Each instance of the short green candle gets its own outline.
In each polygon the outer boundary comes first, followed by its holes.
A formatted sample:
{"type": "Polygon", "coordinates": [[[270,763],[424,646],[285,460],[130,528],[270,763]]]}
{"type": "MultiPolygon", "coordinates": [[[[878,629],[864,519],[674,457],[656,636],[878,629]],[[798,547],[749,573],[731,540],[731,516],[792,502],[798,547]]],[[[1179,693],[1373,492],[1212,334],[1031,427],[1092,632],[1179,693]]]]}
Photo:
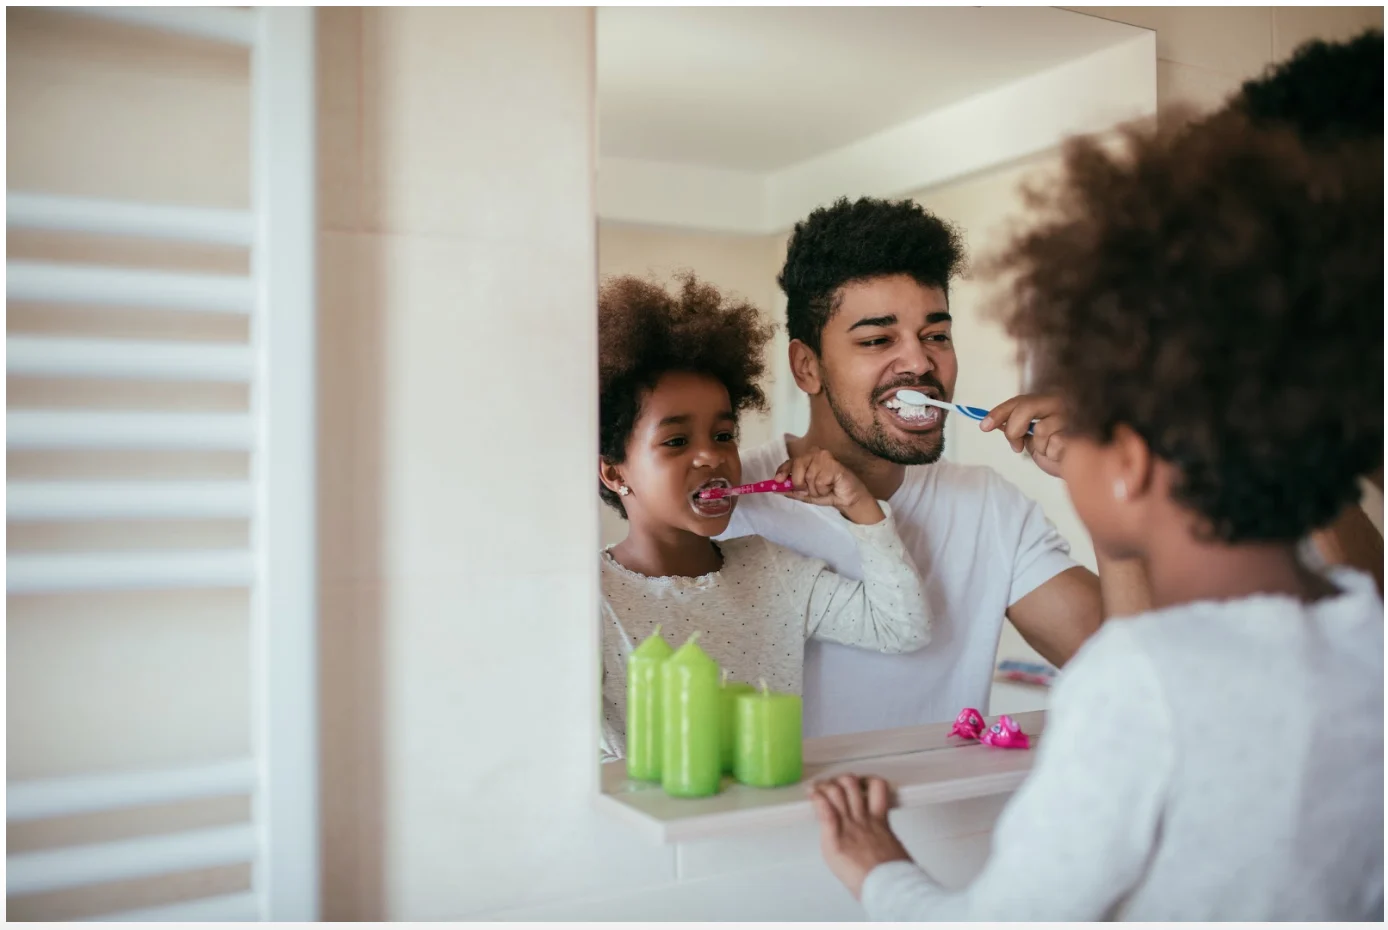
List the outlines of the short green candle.
{"type": "Polygon", "coordinates": [[[721,783],[720,702],[719,666],[697,644],[697,632],[660,667],[663,682],[662,705],[663,725],[661,783],[667,794],[678,797],[701,797],[716,794],[721,783]]]}
{"type": "Polygon", "coordinates": [[[803,769],[802,730],[802,699],[799,695],[771,693],[763,680],[760,691],[736,697],[734,775],[738,782],[755,787],[775,787],[793,784],[801,780],[803,769]]]}
{"type": "Polygon", "coordinates": [[[743,694],[755,693],[755,689],[748,683],[727,681],[727,673],[724,669],[724,679],[721,689],[721,708],[720,731],[722,771],[726,773],[732,773],[734,767],[736,723],[735,714],[737,697],[743,694]]]}
{"type": "Polygon", "coordinates": [[[661,777],[661,739],[663,723],[661,712],[662,682],[660,669],[673,653],[673,648],[661,637],[659,624],[649,637],[631,652],[627,664],[626,758],[628,778],[658,782],[661,777]]]}

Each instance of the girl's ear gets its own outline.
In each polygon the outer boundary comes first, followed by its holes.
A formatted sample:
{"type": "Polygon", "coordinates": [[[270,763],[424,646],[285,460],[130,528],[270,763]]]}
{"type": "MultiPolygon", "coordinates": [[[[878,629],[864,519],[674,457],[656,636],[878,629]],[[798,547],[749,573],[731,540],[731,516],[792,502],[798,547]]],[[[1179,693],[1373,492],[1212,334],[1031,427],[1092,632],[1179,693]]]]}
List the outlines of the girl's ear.
{"type": "Polygon", "coordinates": [[[600,480],[607,488],[615,493],[619,493],[619,489],[625,485],[618,466],[609,462],[600,456],[600,480]]]}
{"type": "Polygon", "coordinates": [[[1115,454],[1115,467],[1118,481],[1122,482],[1123,494],[1127,499],[1136,501],[1160,490],[1156,487],[1155,460],[1147,443],[1138,433],[1127,426],[1120,424],[1115,429],[1110,447],[1115,454]]]}
{"type": "Polygon", "coordinates": [[[800,340],[796,339],[790,342],[788,349],[790,368],[797,386],[808,395],[813,396],[819,394],[822,388],[819,361],[816,353],[800,340]]]}

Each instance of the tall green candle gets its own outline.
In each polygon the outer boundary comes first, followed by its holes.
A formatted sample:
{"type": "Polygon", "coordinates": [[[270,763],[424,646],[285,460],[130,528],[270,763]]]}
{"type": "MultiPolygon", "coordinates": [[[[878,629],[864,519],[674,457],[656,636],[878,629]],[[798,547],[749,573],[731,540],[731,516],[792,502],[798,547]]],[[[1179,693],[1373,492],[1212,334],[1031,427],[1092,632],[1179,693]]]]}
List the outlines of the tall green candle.
{"type": "Polygon", "coordinates": [[[736,697],[736,741],[734,757],[734,776],[741,783],[757,787],[776,787],[796,783],[801,779],[803,767],[802,732],[802,699],[799,695],[771,693],[763,679],[760,691],[736,697]]]}
{"type": "Polygon", "coordinates": [[[663,723],[661,712],[662,689],[661,668],[673,653],[672,647],[661,637],[658,624],[652,634],[633,650],[628,659],[627,676],[626,748],[628,777],[636,780],[659,781],[661,777],[661,739],[663,723]]]}
{"type": "Polygon", "coordinates": [[[722,772],[733,773],[735,752],[736,724],[735,714],[737,697],[742,694],[755,693],[755,689],[749,684],[741,682],[731,682],[727,680],[728,674],[724,668],[720,697],[721,701],[720,728],[721,758],[722,772]]]}
{"type": "Polygon", "coordinates": [[[697,632],[661,666],[663,686],[661,711],[663,716],[661,782],[667,794],[678,797],[702,797],[717,793],[721,782],[720,705],[719,666],[697,644],[697,632]]]}

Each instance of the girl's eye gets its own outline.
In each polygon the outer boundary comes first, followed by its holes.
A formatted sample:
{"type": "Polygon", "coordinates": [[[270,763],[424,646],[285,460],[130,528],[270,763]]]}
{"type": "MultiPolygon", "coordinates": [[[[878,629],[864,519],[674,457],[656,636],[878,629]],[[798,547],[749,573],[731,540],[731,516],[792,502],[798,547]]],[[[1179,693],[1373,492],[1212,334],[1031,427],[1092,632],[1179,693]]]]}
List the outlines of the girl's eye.
{"type": "Polygon", "coordinates": [[[661,444],[665,446],[675,448],[680,447],[688,443],[686,437],[672,437],[661,444]]]}
{"type": "Polygon", "coordinates": [[[725,431],[717,434],[716,440],[720,442],[732,442],[735,437],[733,433],[725,431]]]}

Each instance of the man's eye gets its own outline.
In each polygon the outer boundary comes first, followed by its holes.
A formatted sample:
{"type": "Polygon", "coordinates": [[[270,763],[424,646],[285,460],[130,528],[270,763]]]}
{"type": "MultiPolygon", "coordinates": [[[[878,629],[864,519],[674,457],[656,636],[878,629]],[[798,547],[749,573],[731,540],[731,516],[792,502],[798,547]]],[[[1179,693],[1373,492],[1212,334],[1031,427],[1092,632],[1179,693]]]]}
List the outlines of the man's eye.
{"type": "Polygon", "coordinates": [[[860,342],[859,345],[865,347],[873,347],[886,344],[889,340],[885,337],[880,337],[860,342]]]}
{"type": "Polygon", "coordinates": [[[934,333],[925,337],[929,340],[939,342],[947,342],[951,341],[951,335],[948,333],[934,333]]]}
{"type": "Polygon", "coordinates": [[[680,447],[687,444],[687,439],[684,437],[674,437],[662,443],[662,445],[673,448],[680,447]]]}

